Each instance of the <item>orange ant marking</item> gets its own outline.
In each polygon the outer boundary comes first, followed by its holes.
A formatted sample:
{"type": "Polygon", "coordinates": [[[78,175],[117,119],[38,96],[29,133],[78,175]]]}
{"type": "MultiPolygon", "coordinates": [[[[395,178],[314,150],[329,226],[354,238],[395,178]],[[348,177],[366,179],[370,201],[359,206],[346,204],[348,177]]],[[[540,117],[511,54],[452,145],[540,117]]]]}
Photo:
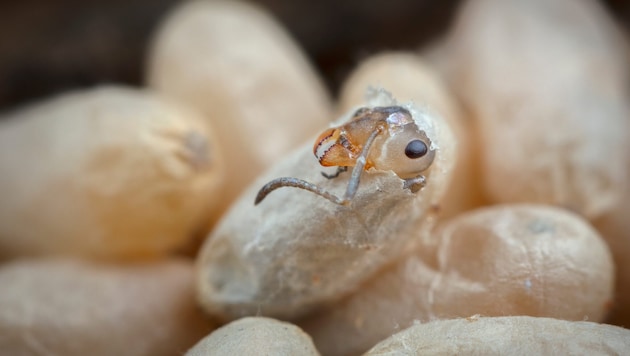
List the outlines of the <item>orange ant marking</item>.
{"type": "Polygon", "coordinates": [[[272,191],[281,187],[294,187],[310,191],[340,205],[349,205],[356,193],[362,172],[371,168],[385,171],[390,170],[405,181],[404,187],[416,193],[425,183],[425,179],[420,173],[429,168],[435,158],[435,151],[431,146],[431,142],[424,131],[419,129],[408,110],[399,106],[360,108],[348,122],[338,127],[328,129],[319,136],[314,145],[313,151],[321,166],[338,166],[338,171],[333,175],[323,175],[328,178],[335,178],[349,167],[354,167],[344,197],[340,198],[318,186],[300,179],[288,177],[275,179],[263,186],[256,197],[255,204],[259,203],[272,191]]]}

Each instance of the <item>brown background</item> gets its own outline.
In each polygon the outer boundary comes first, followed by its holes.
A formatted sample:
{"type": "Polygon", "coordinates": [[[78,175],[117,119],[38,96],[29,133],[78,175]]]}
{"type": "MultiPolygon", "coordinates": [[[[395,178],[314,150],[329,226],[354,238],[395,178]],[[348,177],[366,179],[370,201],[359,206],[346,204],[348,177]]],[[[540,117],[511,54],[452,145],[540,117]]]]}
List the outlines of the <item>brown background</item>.
{"type": "MultiPolygon", "coordinates": [[[[158,23],[178,0],[0,0],[0,110],[64,90],[111,82],[139,85],[142,81],[143,68],[148,42],[158,23]]],[[[334,93],[349,71],[363,58],[377,51],[388,49],[411,49],[427,43],[446,30],[460,0],[368,0],[344,1],[322,0],[255,0],[272,12],[288,29],[308,54],[334,93]]],[[[605,0],[606,6],[626,27],[630,29],[630,0],[605,0]]]]}

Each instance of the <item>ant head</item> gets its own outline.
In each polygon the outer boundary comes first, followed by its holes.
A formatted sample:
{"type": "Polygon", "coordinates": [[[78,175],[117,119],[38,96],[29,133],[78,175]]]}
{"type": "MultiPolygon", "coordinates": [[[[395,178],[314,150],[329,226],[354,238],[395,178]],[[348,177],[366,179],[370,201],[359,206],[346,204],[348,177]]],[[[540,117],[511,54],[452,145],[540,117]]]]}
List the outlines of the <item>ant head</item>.
{"type": "Polygon", "coordinates": [[[378,149],[373,151],[374,155],[370,158],[374,161],[374,166],[381,170],[391,170],[401,178],[405,179],[417,176],[421,173],[429,168],[433,162],[435,157],[435,150],[425,132],[419,129],[415,123],[411,122],[401,127],[397,130],[386,133],[380,143],[378,149]]]}

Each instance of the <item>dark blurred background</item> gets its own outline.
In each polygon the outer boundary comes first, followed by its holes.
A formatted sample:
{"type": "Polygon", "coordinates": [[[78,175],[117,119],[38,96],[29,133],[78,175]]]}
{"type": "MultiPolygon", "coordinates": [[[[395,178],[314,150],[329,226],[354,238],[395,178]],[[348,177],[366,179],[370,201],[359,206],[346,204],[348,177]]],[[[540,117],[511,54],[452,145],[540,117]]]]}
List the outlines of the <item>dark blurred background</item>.
{"type": "MultiPolygon", "coordinates": [[[[112,82],[139,85],[143,82],[143,65],[149,40],[160,21],[179,0],[5,0],[0,2],[0,110],[65,90],[112,82]]],[[[334,94],[349,71],[362,59],[375,52],[388,49],[413,49],[429,42],[447,29],[460,0],[350,0],[344,1],[322,0],[252,0],[268,9],[282,23],[305,50],[334,94]]],[[[602,0],[611,12],[626,28],[630,30],[630,0],[602,0]]]]}

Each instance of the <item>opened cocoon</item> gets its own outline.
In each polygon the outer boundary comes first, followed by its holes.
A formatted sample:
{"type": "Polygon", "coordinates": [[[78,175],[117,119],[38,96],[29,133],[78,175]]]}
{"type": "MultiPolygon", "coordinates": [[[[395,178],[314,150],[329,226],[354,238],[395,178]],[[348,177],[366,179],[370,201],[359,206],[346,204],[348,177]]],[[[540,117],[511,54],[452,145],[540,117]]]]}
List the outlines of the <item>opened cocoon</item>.
{"type": "Polygon", "coordinates": [[[148,86],[201,110],[218,134],[219,143],[226,155],[228,182],[222,193],[225,207],[260,173],[331,121],[329,97],[322,84],[302,52],[279,24],[263,10],[248,3],[236,1],[188,1],[179,5],[162,25],[154,39],[148,62],[148,86]]]}
{"type": "Polygon", "coordinates": [[[483,182],[493,202],[532,202],[552,204],[568,208],[593,219],[610,210],[620,195],[619,187],[626,177],[624,165],[630,154],[630,111],[628,107],[628,81],[630,77],[626,44],[612,20],[598,1],[546,0],[525,1],[515,0],[470,0],[461,10],[442,54],[451,84],[477,119],[481,145],[483,182]]]}
{"type": "MultiPolygon", "coordinates": [[[[363,352],[379,341],[418,320],[422,322],[438,319],[465,317],[476,314],[487,316],[520,315],[541,316],[573,320],[602,321],[609,309],[613,295],[614,268],[610,254],[605,243],[588,223],[578,216],[556,208],[534,205],[504,205],[475,210],[440,224],[430,238],[409,255],[381,271],[349,297],[296,323],[312,336],[319,350],[325,355],[350,355],[363,352]]],[[[406,231],[410,238],[419,238],[416,231],[406,231]]]]}
{"type": "MultiPolygon", "coordinates": [[[[403,188],[403,181],[391,171],[369,170],[363,173],[358,191],[350,206],[339,206],[308,191],[292,188],[282,188],[274,192],[258,205],[254,207],[254,199],[259,189],[270,180],[280,177],[296,177],[318,185],[341,196],[348,185],[349,171],[334,179],[326,179],[321,174],[325,169],[319,165],[312,152],[312,140],[275,165],[251,185],[232,207],[206,241],[198,257],[198,286],[200,302],[208,312],[226,318],[236,318],[243,315],[260,315],[290,318],[305,314],[315,307],[338,298],[354,289],[383,265],[397,258],[413,240],[397,233],[408,225],[421,222],[423,232],[432,223],[432,206],[440,201],[449,182],[454,155],[452,134],[445,122],[409,104],[410,110],[417,125],[426,132],[437,152],[431,168],[425,172],[426,186],[416,193],[403,188]]],[[[391,97],[379,90],[370,100],[366,106],[385,106],[397,104],[391,97]]]]}
{"type": "Polygon", "coordinates": [[[454,355],[467,354],[492,355],[507,355],[596,354],[607,354],[624,355],[630,348],[630,330],[614,326],[584,321],[568,321],[549,318],[518,316],[510,317],[475,317],[463,319],[433,321],[425,324],[417,324],[377,344],[365,355],[416,354],[454,355]]]}
{"type": "Polygon", "coordinates": [[[200,341],[186,353],[186,356],[227,355],[319,355],[312,342],[311,338],[295,325],[264,317],[247,317],[232,322],[216,330],[211,334],[200,341]]]}
{"type": "Polygon", "coordinates": [[[217,145],[210,129],[195,113],[145,91],[121,87],[105,87],[66,94],[7,114],[0,126],[0,242],[0,256],[11,256],[42,254],[67,254],[105,258],[136,258],[162,255],[187,243],[193,235],[204,231],[205,221],[217,208],[216,194],[221,188],[223,166],[217,145]]]}
{"type": "Polygon", "coordinates": [[[401,102],[411,101],[418,106],[442,117],[452,129],[455,137],[457,154],[452,182],[448,187],[445,197],[439,204],[440,218],[447,218],[472,208],[483,204],[479,180],[477,145],[479,141],[471,121],[464,114],[437,72],[416,55],[402,52],[391,52],[373,56],[362,63],[351,75],[345,83],[341,91],[339,109],[345,111],[363,102],[368,88],[385,87],[401,102]]]}
{"type": "Polygon", "coordinates": [[[206,320],[196,306],[193,291],[193,269],[189,261],[173,260],[147,264],[109,265],[62,259],[35,259],[10,262],[0,266],[0,350],[7,355],[145,355],[173,355],[182,353],[214,328],[213,324],[206,320]]]}

